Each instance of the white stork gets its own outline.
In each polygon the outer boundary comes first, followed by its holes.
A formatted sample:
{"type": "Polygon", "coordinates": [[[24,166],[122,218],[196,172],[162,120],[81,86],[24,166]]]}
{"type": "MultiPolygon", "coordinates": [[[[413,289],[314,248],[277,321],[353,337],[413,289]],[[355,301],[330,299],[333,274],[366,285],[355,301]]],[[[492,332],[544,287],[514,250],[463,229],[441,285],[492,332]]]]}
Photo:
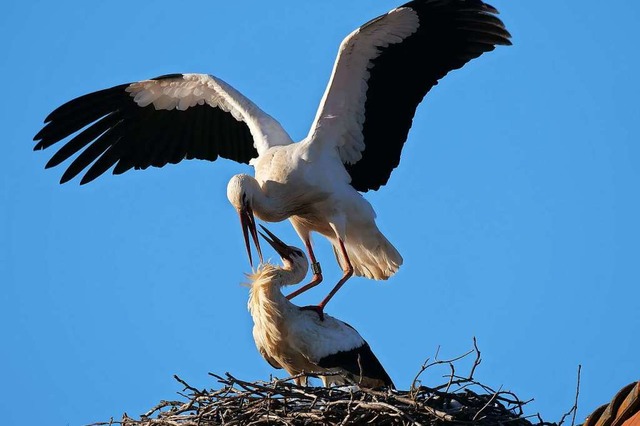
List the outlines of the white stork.
{"type": "Polygon", "coordinates": [[[250,234],[262,261],[254,216],[269,222],[290,220],[307,249],[314,274],[310,282],[288,297],[293,297],[320,283],[322,275],[312,248],[311,233],[317,232],[329,238],[344,275],[318,307],[319,312],[345,281],[354,274],[378,280],[390,278],[402,263],[402,257],[377,227],[373,208],[360,192],[380,189],[397,165],[417,107],[428,91],[449,72],[499,45],[510,45],[510,35],[497,17],[497,10],[479,0],[414,0],[370,21],[349,34],[341,43],[331,76],[308,135],[295,144],[279,123],[231,86],[217,77],[203,74],[173,74],[117,86],[78,97],[54,110],[45,120],[46,124],[34,138],[36,150],[47,148],[73,135],[50,159],[45,168],[57,166],[79,152],[61,177],[62,184],[86,170],[80,184],[89,182],[113,167],[113,174],[192,159],[215,160],[220,157],[254,165],[255,177],[242,174],[233,176],[228,184],[227,197],[240,215],[247,250],[251,263],[250,234]]]}
{"type": "MultiPolygon", "coordinates": [[[[281,287],[299,283],[306,275],[308,268],[308,261],[302,250],[285,244],[266,228],[262,227],[269,235],[261,234],[279,254],[284,266],[280,267],[264,262],[255,273],[250,275],[251,285],[248,307],[254,322],[253,334],[258,350],[273,368],[284,368],[291,376],[297,376],[303,373],[318,373],[325,386],[355,384],[373,388],[384,386],[394,388],[393,382],[371,350],[369,345],[353,327],[335,318],[307,307],[299,307],[290,302],[281,292],[281,287]]],[[[296,377],[296,384],[307,384],[307,376],[296,377]]]]}

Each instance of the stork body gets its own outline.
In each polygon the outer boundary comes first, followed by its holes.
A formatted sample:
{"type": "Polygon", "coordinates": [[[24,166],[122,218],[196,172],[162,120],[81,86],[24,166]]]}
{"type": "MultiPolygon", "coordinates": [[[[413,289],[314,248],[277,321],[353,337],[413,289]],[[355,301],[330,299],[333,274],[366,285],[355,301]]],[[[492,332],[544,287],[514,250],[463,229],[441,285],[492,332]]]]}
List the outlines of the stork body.
{"type": "Polygon", "coordinates": [[[347,273],[379,280],[386,279],[395,273],[402,263],[402,256],[380,231],[375,222],[375,213],[369,202],[351,186],[349,176],[337,155],[315,148],[311,141],[305,140],[299,143],[273,147],[251,162],[255,169],[255,179],[247,175],[234,176],[228,186],[228,198],[238,211],[242,211],[244,196],[257,217],[267,222],[276,222],[288,218],[310,253],[312,262],[316,262],[311,243],[311,232],[321,233],[330,240],[342,269],[347,273]]]}
{"type": "Polygon", "coordinates": [[[236,175],[229,182],[226,195],[239,214],[251,263],[250,235],[261,257],[254,216],[273,222],[289,219],[304,243],[312,263],[314,274],[312,281],[289,296],[294,296],[318,284],[323,279],[309,238],[312,232],[320,233],[331,241],[344,275],[319,306],[321,310],[339,287],[353,274],[374,279],[386,279],[394,274],[402,263],[402,257],[376,226],[374,210],[361,193],[384,186],[398,163],[417,107],[429,90],[448,73],[500,45],[508,45],[510,36],[497,16],[497,10],[479,0],[413,0],[370,21],[349,34],[341,43],[331,76],[308,135],[295,144],[279,123],[231,86],[217,77],[201,74],[173,74],[113,87],[76,98],[54,110],[46,119],[46,125],[35,137],[37,149],[44,149],[72,136],[48,161],[47,168],[56,166],[77,154],[62,176],[63,184],[87,169],[80,183],[84,185],[113,167],[113,174],[192,159],[215,160],[220,157],[254,165],[256,176],[236,175]]]}
{"type": "MultiPolygon", "coordinates": [[[[308,262],[303,252],[295,247],[287,246],[269,232],[271,239],[267,239],[278,252],[283,260],[284,266],[280,267],[267,263],[260,266],[258,271],[250,276],[251,286],[248,307],[254,322],[253,335],[258,350],[272,367],[285,369],[290,375],[295,376],[305,373],[319,374],[325,386],[348,384],[357,384],[367,387],[394,386],[392,381],[371,350],[369,345],[353,327],[329,315],[319,315],[316,311],[299,307],[290,302],[281,292],[281,287],[299,283],[306,275],[308,262]]],[[[298,384],[307,384],[307,375],[295,378],[298,384]]]]}

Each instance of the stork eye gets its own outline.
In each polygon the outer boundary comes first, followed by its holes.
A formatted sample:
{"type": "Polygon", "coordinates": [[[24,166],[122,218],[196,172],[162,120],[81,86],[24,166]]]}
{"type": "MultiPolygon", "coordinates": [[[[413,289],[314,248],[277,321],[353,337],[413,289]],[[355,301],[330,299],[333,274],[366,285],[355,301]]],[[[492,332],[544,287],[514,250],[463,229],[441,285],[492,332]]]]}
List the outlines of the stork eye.
{"type": "Polygon", "coordinates": [[[297,249],[293,250],[294,254],[300,257],[304,256],[303,255],[303,252],[301,250],[297,249]]]}

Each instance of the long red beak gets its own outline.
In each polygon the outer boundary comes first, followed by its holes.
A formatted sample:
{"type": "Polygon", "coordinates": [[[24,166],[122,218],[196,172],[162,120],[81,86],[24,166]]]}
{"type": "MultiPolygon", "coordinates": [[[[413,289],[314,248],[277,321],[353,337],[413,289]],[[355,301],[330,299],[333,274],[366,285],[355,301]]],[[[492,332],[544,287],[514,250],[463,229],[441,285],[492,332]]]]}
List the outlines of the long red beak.
{"type": "Polygon", "coordinates": [[[286,244],[265,227],[262,225],[260,225],[263,230],[268,234],[268,236],[261,232],[260,234],[276,251],[280,255],[283,260],[291,260],[291,256],[293,252],[293,248],[286,244]]]}
{"type": "Polygon", "coordinates": [[[252,209],[247,202],[239,212],[241,225],[250,264],[253,268],[252,254],[249,239],[249,235],[250,233],[262,264],[263,261],[263,256],[262,254],[256,227],[255,220],[252,209]]]}

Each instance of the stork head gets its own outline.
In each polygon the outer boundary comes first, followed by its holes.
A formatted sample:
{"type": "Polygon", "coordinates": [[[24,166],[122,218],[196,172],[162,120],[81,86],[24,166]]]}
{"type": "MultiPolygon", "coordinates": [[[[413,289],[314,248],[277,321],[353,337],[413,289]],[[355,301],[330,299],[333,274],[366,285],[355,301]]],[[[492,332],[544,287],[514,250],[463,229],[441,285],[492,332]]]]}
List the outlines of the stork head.
{"type": "Polygon", "coordinates": [[[260,232],[260,235],[274,248],[281,258],[284,265],[283,269],[292,272],[293,277],[291,282],[287,284],[296,284],[303,280],[308,270],[308,262],[307,258],[302,250],[296,247],[287,245],[265,227],[261,224],[260,226],[266,233],[260,232]]]}
{"type": "Polygon", "coordinates": [[[250,176],[244,174],[240,174],[232,177],[227,186],[227,196],[230,202],[238,212],[245,242],[246,248],[251,266],[253,266],[252,256],[249,238],[250,234],[256,247],[261,263],[263,262],[263,258],[259,242],[253,209],[253,196],[260,188],[257,181],[250,176]]]}

